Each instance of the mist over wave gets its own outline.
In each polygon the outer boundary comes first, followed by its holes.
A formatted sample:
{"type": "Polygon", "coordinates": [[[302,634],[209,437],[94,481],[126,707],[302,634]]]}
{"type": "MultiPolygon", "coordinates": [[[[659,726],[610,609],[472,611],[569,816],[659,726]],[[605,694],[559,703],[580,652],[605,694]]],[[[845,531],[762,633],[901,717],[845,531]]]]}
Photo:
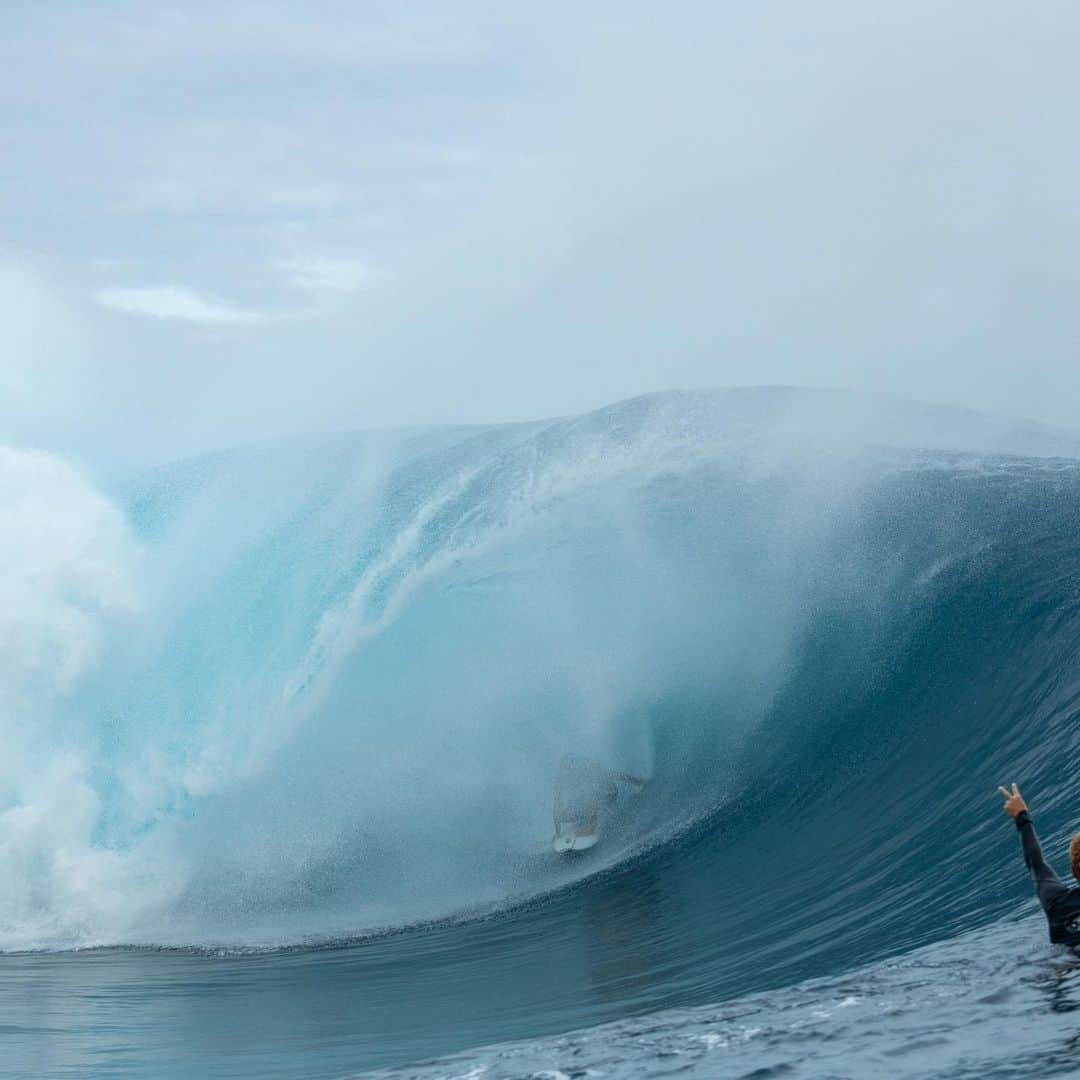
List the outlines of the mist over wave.
{"type": "MultiPolygon", "coordinates": [[[[814,793],[808,770],[828,761],[903,801],[904,773],[870,770],[904,717],[873,698],[922,646],[917,634],[988,573],[1032,506],[1068,502],[1074,475],[1051,455],[1078,455],[1070,434],[945,410],[836,395],[775,390],[657,395],[579,417],[533,424],[322,437],[229,451],[158,469],[106,497],[68,466],[44,455],[5,451],[0,459],[5,500],[0,631],[11,657],[0,683],[10,755],[0,769],[0,873],[15,886],[0,896],[0,947],[10,950],[115,943],[262,945],[339,938],[502,905],[639,858],[689,875],[689,852],[716,845],[730,814],[748,807],[763,824],[754,848],[782,851],[785,824],[814,793]],[[591,860],[568,864],[543,856],[558,760],[568,750],[653,777],[591,860]]],[[[831,840],[811,823],[795,861],[811,879],[831,840]]],[[[987,642],[1008,623],[987,606],[987,642]]],[[[821,869],[823,890],[843,888],[832,864],[821,869]]]]}

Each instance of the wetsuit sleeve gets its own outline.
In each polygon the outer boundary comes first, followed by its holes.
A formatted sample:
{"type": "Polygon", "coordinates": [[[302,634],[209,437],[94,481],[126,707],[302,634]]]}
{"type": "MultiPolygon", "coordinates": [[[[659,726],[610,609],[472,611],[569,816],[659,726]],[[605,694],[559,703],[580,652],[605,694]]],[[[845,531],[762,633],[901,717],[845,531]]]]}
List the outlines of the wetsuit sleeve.
{"type": "Polygon", "coordinates": [[[1025,863],[1033,878],[1039,900],[1045,912],[1049,912],[1051,905],[1062,895],[1069,891],[1045,860],[1029,813],[1025,809],[1017,817],[1015,822],[1020,835],[1025,863]]]}

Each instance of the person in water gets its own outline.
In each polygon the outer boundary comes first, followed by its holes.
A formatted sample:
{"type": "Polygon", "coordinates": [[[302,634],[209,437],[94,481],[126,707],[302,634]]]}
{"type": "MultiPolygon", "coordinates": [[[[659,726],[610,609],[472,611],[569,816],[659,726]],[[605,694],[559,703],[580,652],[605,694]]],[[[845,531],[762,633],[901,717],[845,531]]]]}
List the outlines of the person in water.
{"type": "MultiPolygon", "coordinates": [[[[1072,946],[1080,946],[1080,887],[1065,885],[1044,859],[1028,808],[1014,782],[1011,791],[1002,786],[998,792],[1005,798],[1004,809],[1015,822],[1020,835],[1025,862],[1034,880],[1036,891],[1049,925],[1050,942],[1072,946]]],[[[1072,838],[1069,849],[1071,868],[1074,877],[1080,880],[1080,832],[1072,838]]]]}
{"type": "Polygon", "coordinates": [[[601,809],[613,806],[618,798],[621,784],[632,785],[640,790],[647,781],[629,773],[607,770],[595,762],[567,753],[561,760],[555,791],[553,815],[557,834],[567,826],[582,834],[596,834],[601,809]]]}

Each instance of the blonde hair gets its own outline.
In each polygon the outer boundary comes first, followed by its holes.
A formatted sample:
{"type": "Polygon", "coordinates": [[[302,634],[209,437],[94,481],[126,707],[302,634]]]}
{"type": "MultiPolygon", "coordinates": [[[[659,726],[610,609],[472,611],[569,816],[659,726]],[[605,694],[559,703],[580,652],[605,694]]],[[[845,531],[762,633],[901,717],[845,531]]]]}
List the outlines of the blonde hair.
{"type": "Polygon", "coordinates": [[[1072,873],[1080,881],[1080,832],[1072,837],[1069,849],[1069,853],[1072,873]]]}

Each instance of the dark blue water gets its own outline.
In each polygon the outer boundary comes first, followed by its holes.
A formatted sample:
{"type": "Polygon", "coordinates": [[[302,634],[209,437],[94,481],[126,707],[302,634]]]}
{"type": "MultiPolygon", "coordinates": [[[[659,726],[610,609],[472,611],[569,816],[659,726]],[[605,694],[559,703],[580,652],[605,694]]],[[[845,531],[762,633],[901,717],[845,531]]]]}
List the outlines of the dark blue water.
{"type": "Polygon", "coordinates": [[[662,1075],[665,1061],[699,1070],[773,1068],[816,1075],[952,1075],[975,1069],[988,1024],[1024,1044],[1000,1075],[1050,1075],[1073,1065],[1068,1053],[1038,1057],[1040,1038],[1058,1045],[1074,977],[1036,919],[1015,921],[1032,903],[1014,833],[993,796],[999,782],[1022,782],[1049,852],[1060,857],[1075,821],[1080,693],[1080,461],[1068,435],[916,407],[764,391],[758,394],[664,396],[553,424],[330,439],[243,451],[165,469],[115,493],[137,539],[142,612],[107,627],[98,660],[70,694],[36,707],[82,769],[6,819],[8,875],[23,875],[0,921],[9,953],[0,958],[0,1051],[13,1075],[340,1076],[458,1054],[415,1075],[525,1076],[574,1067],[561,1033],[605,1025],[570,1048],[606,1075],[662,1075]],[[567,862],[545,850],[556,762],[568,748],[652,776],[645,795],[625,802],[596,851],[567,862]],[[40,822],[86,792],[88,826],[62,849],[40,822]],[[995,971],[1018,983],[996,1000],[995,971]],[[921,1052],[891,1053],[909,1034],[921,1052]]]}

